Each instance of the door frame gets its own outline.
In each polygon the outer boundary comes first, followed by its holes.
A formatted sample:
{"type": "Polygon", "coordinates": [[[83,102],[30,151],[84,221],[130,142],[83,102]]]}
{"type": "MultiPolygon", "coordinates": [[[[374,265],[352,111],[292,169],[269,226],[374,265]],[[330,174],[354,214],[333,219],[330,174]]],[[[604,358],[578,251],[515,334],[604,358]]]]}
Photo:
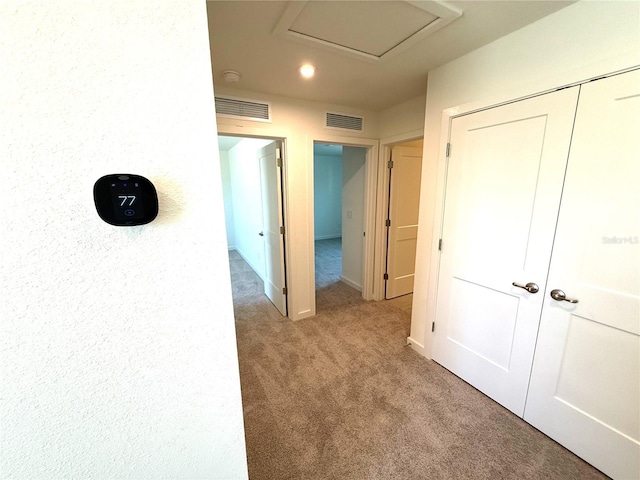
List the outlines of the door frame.
{"type": "MultiPolygon", "coordinates": [[[[313,152],[315,143],[337,144],[337,145],[366,148],[365,173],[365,186],[364,211],[365,223],[364,227],[365,237],[363,252],[363,272],[362,299],[369,300],[374,300],[374,272],[376,228],[377,170],[377,164],[379,145],[379,141],[374,139],[364,139],[331,135],[318,133],[312,136],[308,137],[307,150],[311,159],[310,172],[309,212],[308,217],[310,221],[309,227],[311,231],[309,249],[313,252],[309,266],[312,276],[315,280],[315,261],[314,193],[314,179],[313,175],[315,160],[313,152]]],[[[314,282],[313,308],[315,313],[315,281],[314,282]]]]}
{"type": "MultiPolygon", "coordinates": [[[[285,276],[284,281],[286,286],[291,285],[291,269],[287,267],[287,261],[291,258],[289,249],[290,245],[286,238],[287,232],[290,232],[289,224],[288,203],[289,197],[287,193],[288,184],[287,175],[287,136],[274,136],[273,131],[269,134],[263,134],[255,132],[250,134],[242,129],[235,129],[229,126],[220,126],[217,131],[217,136],[224,136],[270,140],[280,142],[282,150],[281,154],[282,160],[281,174],[282,173],[281,185],[282,209],[283,221],[285,229],[284,248],[284,257],[283,259],[285,276]]],[[[291,318],[290,305],[291,305],[290,290],[287,286],[286,304],[287,318],[291,318]]]]}
{"type": "MultiPolygon", "coordinates": [[[[375,259],[374,282],[373,286],[374,294],[373,299],[377,301],[385,300],[385,286],[384,275],[386,268],[387,252],[388,244],[387,232],[385,223],[387,218],[389,203],[389,183],[390,177],[387,163],[390,159],[392,146],[424,138],[424,131],[421,129],[404,134],[385,138],[380,140],[380,147],[377,165],[378,175],[378,182],[376,187],[378,200],[375,215],[375,220],[378,227],[376,231],[375,246],[375,259]]],[[[424,145],[423,147],[423,159],[424,157],[424,145]]]]}

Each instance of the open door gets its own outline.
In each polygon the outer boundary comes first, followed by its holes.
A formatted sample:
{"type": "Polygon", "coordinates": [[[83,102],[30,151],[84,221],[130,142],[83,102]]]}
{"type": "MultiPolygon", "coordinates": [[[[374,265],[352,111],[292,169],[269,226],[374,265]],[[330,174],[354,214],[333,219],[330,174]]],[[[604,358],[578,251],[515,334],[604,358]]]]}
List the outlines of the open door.
{"type": "Polygon", "coordinates": [[[284,222],[282,204],[282,142],[273,142],[259,150],[259,159],[262,193],[263,215],[263,231],[259,233],[264,239],[265,276],[264,281],[265,294],[281,313],[283,316],[287,316],[287,299],[284,246],[284,222]]]}
{"type": "Polygon", "coordinates": [[[385,298],[389,299],[412,293],[415,273],[415,257],[416,253],[422,155],[422,149],[417,147],[403,147],[397,146],[392,148],[392,159],[390,165],[389,205],[388,226],[387,261],[387,272],[385,298]]]}

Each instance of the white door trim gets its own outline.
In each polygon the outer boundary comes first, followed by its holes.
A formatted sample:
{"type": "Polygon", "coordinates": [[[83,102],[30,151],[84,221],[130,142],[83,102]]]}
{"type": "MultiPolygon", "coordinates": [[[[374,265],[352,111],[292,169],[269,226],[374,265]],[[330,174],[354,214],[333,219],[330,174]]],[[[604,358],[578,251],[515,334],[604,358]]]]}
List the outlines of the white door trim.
{"type": "MultiPolygon", "coordinates": [[[[377,191],[376,187],[377,173],[377,164],[379,145],[379,140],[327,135],[319,133],[308,138],[307,146],[308,156],[313,161],[309,169],[311,177],[309,183],[310,187],[309,196],[309,228],[311,232],[309,250],[314,253],[314,213],[313,150],[315,142],[367,148],[365,167],[366,176],[365,185],[365,239],[363,257],[363,282],[362,297],[366,300],[374,299],[374,259],[375,244],[377,191]]],[[[311,278],[315,279],[315,255],[312,255],[310,264],[311,278]]],[[[313,306],[313,310],[315,315],[315,283],[314,281],[313,306]]]]}
{"type": "MultiPolygon", "coordinates": [[[[417,130],[404,134],[385,138],[380,141],[380,145],[377,169],[377,175],[378,179],[376,190],[378,201],[375,214],[376,227],[375,240],[375,258],[373,292],[373,300],[379,301],[385,299],[385,286],[383,277],[385,272],[386,266],[387,239],[385,223],[387,217],[389,198],[388,194],[389,182],[389,171],[387,167],[387,163],[390,158],[391,152],[391,147],[396,144],[403,143],[424,138],[424,130],[417,130]]],[[[423,159],[424,157],[424,146],[423,148],[423,159]]]]}
{"type": "MultiPolygon", "coordinates": [[[[221,125],[218,129],[217,135],[222,136],[232,136],[246,138],[255,138],[272,140],[281,143],[282,151],[282,212],[284,219],[285,232],[290,232],[290,227],[289,223],[290,219],[288,204],[289,206],[289,198],[287,172],[287,137],[291,135],[288,131],[276,132],[269,130],[269,134],[263,133],[264,129],[256,128],[252,128],[234,127],[230,125],[221,125]]],[[[292,314],[292,310],[291,306],[293,297],[295,293],[291,279],[291,268],[286,267],[285,270],[285,283],[287,286],[287,317],[291,319],[292,314]]],[[[291,259],[290,244],[285,237],[284,260],[285,264],[291,259]]]]}

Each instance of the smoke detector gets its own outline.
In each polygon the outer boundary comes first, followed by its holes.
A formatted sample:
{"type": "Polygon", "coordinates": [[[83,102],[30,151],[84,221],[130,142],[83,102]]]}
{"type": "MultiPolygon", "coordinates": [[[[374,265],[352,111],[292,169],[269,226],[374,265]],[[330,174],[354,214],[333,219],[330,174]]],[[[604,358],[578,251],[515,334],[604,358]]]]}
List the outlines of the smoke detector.
{"type": "Polygon", "coordinates": [[[240,78],[240,74],[238,72],[230,70],[228,70],[223,72],[223,77],[225,81],[231,83],[235,83],[239,82],[240,78]]]}

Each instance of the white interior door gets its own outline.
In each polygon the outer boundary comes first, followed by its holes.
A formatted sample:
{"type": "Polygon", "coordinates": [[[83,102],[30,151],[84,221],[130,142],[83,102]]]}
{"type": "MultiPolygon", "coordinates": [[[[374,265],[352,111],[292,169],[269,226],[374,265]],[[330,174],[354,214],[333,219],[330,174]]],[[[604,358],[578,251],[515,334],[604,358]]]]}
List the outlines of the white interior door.
{"type": "Polygon", "coordinates": [[[281,167],[278,161],[279,155],[282,150],[279,142],[274,142],[259,150],[259,158],[262,194],[263,218],[263,230],[262,234],[264,239],[265,274],[264,283],[265,293],[282,315],[287,316],[284,244],[284,228],[282,204],[282,180],[281,167]]]}
{"type": "Polygon", "coordinates": [[[414,292],[413,288],[415,272],[415,260],[417,241],[418,218],[422,157],[422,149],[415,147],[392,147],[392,154],[393,167],[390,174],[389,205],[389,216],[390,224],[388,232],[387,261],[387,278],[385,297],[389,299],[414,292]]]}
{"type": "Polygon", "coordinates": [[[549,276],[525,415],[526,420],[610,476],[622,479],[640,479],[640,71],[588,83],[582,87],[549,276]],[[579,303],[551,299],[550,292],[560,288],[568,298],[579,303]]]}
{"type": "Polygon", "coordinates": [[[578,94],[576,87],[452,119],[451,129],[440,270],[432,358],[521,417],[523,413],[551,251],[578,94]],[[536,294],[512,285],[513,281],[523,286],[529,283],[538,285],[540,291],[536,294]]]}

